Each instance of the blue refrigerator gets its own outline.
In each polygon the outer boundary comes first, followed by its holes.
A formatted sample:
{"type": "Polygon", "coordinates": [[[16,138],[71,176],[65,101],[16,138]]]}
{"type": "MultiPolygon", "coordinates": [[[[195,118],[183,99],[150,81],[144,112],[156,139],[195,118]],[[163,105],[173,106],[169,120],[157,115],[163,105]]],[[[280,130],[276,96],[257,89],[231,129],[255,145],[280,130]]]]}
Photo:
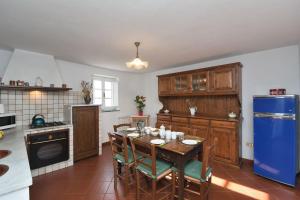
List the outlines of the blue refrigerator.
{"type": "Polygon", "coordinates": [[[296,186],[296,176],[299,171],[299,114],[299,97],[296,95],[281,95],[279,96],[254,96],[253,99],[254,121],[254,172],[258,175],[265,177],[272,180],[292,186],[296,186]]]}

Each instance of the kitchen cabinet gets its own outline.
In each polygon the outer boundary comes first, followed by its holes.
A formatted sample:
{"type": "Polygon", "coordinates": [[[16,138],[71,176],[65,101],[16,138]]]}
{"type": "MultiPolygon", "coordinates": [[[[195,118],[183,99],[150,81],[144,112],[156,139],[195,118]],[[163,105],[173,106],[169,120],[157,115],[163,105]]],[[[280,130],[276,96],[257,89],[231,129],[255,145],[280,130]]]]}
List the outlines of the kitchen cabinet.
{"type": "Polygon", "coordinates": [[[193,118],[195,119],[190,119],[190,129],[191,135],[203,138],[205,138],[208,143],[210,139],[209,134],[209,120],[201,119],[193,118]]]}
{"type": "Polygon", "coordinates": [[[159,128],[160,128],[161,125],[163,125],[167,128],[165,129],[170,129],[171,125],[171,116],[165,115],[157,115],[157,120],[156,127],[159,128]]]}
{"type": "Polygon", "coordinates": [[[208,71],[203,71],[205,72],[201,72],[197,73],[197,72],[192,74],[192,92],[195,93],[207,92],[208,90],[208,76],[209,78],[208,74],[208,71]]]}
{"type": "Polygon", "coordinates": [[[180,74],[178,75],[172,76],[172,83],[171,81],[172,92],[176,94],[177,93],[188,93],[192,91],[191,84],[191,74],[180,74]]]}
{"type": "Polygon", "coordinates": [[[186,117],[172,116],[171,121],[172,121],[171,126],[171,130],[174,131],[180,132],[184,132],[185,135],[190,135],[189,118],[186,117]]]}
{"type": "Polygon", "coordinates": [[[215,138],[219,139],[215,148],[215,160],[220,162],[234,166],[240,166],[240,144],[239,146],[240,135],[239,128],[240,120],[238,119],[233,120],[224,118],[225,119],[219,119],[212,117],[183,115],[179,116],[175,114],[170,114],[166,115],[161,113],[157,115],[157,122],[156,126],[159,127],[162,123],[168,130],[168,125],[172,124],[171,125],[171,130],[174,131],[184,132],[186,135],[190,135],[205,138],[207,144],[210,144],[215,138]]]}
{"type": "Polygon", "coordinates": [[[158,79],[158,91],[159,95],[162,95],[171,94],[171,77],[162,77],[158,79]]]}
{"type": "Polygon", "coordinates": [[[172,123],[171,126],[171,130],[174,131],[178,132],[182,132],[186,135],[190,135],[190,129],[188,125],[188,124],[172,123]]]}
{"type": "Polygon", "coordinates": [[[236,70],[235,66],[227,66],[225,67],[217,68],[210,71],[210,92],[237,92],[237,83],[236,70]]]}
{"type": "Polygon", "coordinates": [[[241,89],[241,63],[231,63],[226,65],[215,66],[207,68],[203,68],[189,71],[179,72],[171,74],[167,74],[158,76],[158,96],[174,96],[213,95],[218,95],[239,94],[241,89]]]}
{"type": "MultiPolygon", "coordinates": [[[[211,121],[210,136],[211,138],[217,138],[218,142],[215,148],[215,159],[224,162],[235,165],[239,165],[239,152],[238,143],[239,145],[238,136],[238,132],[236,126],[237,124],[233,122],[217,121],[211,121]]],[[[212,139],[210,140],[213,141],[212,139]]]]}
{"type": "Polygon", "coordinates": [[[99,154],[99,106],[77,106],[72,108],[72,112],[73,134],[74,156],[74,161],[76,161],[99,154]]]}

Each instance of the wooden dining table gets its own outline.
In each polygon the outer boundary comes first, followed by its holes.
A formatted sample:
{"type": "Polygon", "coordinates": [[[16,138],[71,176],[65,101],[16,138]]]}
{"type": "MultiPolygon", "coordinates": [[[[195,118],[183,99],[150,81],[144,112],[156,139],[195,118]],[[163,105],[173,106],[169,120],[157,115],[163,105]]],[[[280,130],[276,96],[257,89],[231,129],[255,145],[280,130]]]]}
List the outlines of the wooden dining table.
{"type": "MultiPolygon", "coordinates": [[[[202,152],[203,148],[203,143],[206,139],[194,136],[190,136],[186,135],[188,136],[184,136],[184,139],[193,139],[198,141],[198,143],[194,145],[190,145],[184,144],[180,141],[178,139],[166,141],[166,143],[162,145],[157,145],[157,150],[158,154],[157,154],[159,158],[164,159],[174,164],[178,171],[178,200],[184,200],[184,169],[186,162],[198,156],[199,155],[198,159],[202,160],[202,156],[199,156],[202,152]]],[[[151,140],[161,138],[158,136],[152,136],[151,134],[147,135],[145,134],[138,137],[134,138],[140,142],[145,143],[145,146],[151,144],[151,140]]],[[[132,131],[123,130],[115,133],[122,136],[127,136],[127,134],[132,133],[132,131]]],[[[200,169],[199,172],[200,174],[200,169]]]]}

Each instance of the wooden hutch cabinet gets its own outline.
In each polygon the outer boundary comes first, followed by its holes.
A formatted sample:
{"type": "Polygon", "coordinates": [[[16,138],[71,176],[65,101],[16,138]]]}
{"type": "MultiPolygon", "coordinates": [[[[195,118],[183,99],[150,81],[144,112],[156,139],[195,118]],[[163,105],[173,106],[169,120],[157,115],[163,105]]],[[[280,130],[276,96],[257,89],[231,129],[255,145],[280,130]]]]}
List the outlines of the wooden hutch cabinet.
{"type": "Polygon", "coordinates": [[[241,118],[241,69],[242,65],[239,63],[232,63],[223,65],[176,73],[158,76],[158,91],[159,99],[162,103],[163,107],[157,115],[157,121],[156,126],[158,127],[162,125],[175,131],[181,131],[188,135],[192,135],[205,138],[207,143],[211,143],[215,137],[219,140],[215,150],[215,160],[224,163],[236,166],[240,166],[240,154],[241,128],[240,124],[241,118]],[[189,110],[190,105],[195,106],[198,108],[195,116],[191,116],[189,110]],[[228,118],[229,112],[235,112],[238,118],[232,119],[228,118]],[[170,110],[169,115],[162,112],[166,109],[170,110]]]}

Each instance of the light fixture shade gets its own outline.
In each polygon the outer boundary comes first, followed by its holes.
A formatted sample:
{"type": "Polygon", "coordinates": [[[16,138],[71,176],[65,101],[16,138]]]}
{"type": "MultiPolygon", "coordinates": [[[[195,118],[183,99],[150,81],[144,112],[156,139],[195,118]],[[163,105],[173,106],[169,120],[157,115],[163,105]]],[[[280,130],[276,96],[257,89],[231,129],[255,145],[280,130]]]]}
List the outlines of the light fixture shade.
{"type": "Polygon", "coordinates": [[[148,62],[144,61],[143,62],[140,58],[136,58],[130,62],[127,62],[126,64],[128,68],[133,68],[139,70],[144,68],[148,68],[148,62]]]}
{"type": "Polygon", "coordinates": [[[137,50],[136,54],[136,58],[131,61],[132,62],[127,62],[126,64],[128,68],[133,68],[137,70],[142,70],[140,69],[148,68],[148,64],[149,66],[148,62],[144,61],[143,61],[139,58],[139,54],[138,47],[139,49],[140,42],[136,42],[134,43],[135,45],[137,50]]]}

